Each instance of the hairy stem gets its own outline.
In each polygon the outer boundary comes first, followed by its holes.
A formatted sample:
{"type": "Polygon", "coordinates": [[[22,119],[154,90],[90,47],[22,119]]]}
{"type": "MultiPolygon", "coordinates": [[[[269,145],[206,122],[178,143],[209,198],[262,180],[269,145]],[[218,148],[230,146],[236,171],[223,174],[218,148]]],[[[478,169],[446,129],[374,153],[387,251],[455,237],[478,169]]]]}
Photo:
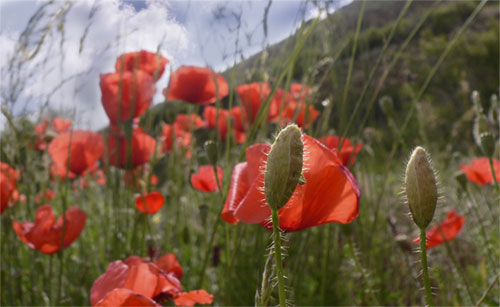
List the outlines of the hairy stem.
{"type": "Polygon", "coordinates": [[[279,224],[278,210],[272,210],[273,237],[274,243],[275,265],[276,269],[276,273],[278,281],[279,301],[280,307],[286,307],[286,295],[284,283],[284,277],[282,261],[281,246],[281,242],[279,224]]]}
{"type": "Polygon", "coordinates": [[[435,306],[430,285],[428,270],[427,262],[426,245],[426,233],[425,228],[420,228],[420,250],[421,258],[422,272],[422,276],[425,292],[426,302],[428,306],[435,306]]]}

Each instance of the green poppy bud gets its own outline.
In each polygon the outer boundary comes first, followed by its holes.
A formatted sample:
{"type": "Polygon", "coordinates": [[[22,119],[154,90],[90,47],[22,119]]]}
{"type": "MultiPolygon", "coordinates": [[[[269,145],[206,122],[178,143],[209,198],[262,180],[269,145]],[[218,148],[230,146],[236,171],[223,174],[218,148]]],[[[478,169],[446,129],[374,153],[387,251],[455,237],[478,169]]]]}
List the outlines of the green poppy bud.
{"type": "Polygon", "coordinates": [[[488,157],[492,157],[494,153],[495,149],[495,140],[492,134],[487,132],[480,134],[480,142],[481,148],[484,154],[488,157]]]}
{"type": "Polygon", "coordinates": [[[301,179],[303,160],[303,149],[302,134],[300,129],[297,125],[292,124],[280,131],[274,142],[268,155],[265,173],[265,192],[266,200],[272,210],[278,210],[286,204],[292,195],[297,185],[301,179]]]}
{"type": "Polygon", "coordinates": [[[217,145],[214,141],[210,140],[209,140],[204,143],[204,147],[208,158],[210,163],[213,165],[216,165],[218,158],[218,154],[217,145]]]}
{"type": "Polygon", "coordinates": [[[426,228],[432,220],[436,206],[438,197],[437,186],[437,182],[434,171],[424,148],[418,146],[413,151],[406,168],[405,179],[405,194],[414,222],[421,228],[426,228]]]}

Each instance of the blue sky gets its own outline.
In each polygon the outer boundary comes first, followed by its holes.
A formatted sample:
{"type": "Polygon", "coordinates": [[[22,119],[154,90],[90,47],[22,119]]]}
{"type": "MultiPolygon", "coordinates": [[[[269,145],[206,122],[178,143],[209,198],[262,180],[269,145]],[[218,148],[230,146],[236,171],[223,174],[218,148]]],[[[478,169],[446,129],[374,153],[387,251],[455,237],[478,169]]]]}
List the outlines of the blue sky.
{"type": "MultiPolygon", "coordinates": [[[[20,76],[26,80],[25,87],[15,105],[9,106],[14,115],[29,114],[36,120],[43,105],[72,114],[76,127],[96,129],[107,125],[108,121],[100,102],[99,75],[113,71],[116,58],[122,53],[144,49],[152,51],[158,50],[171,61],[165,74],[157,83],[157,94],[154,99],[155,104],[164,101],[160,91],[168,85],[169,72],[184,64],[189,65],[209,66],[220,72],[235,62],[235,41],[239,41],[237,61],[256,53],[265,46],[282,40],[294,32],[302,21],[318,16],[320,10],[309,2],[299,1],[273,1],[268,12],[268,36],[264,36],[262,21],[268,1],[228,1],[224,0],[208,1],[179,1],[81,0],[74,2],[66,16],[64,30],[64,43],[56,27],[50,34],[37,56],[22,68],[20,76]]],[[[1,0],[0,5],[0,72],[3,77],[0,84],[0,93],[7,93],[13,87],[5,76],[12,75],[8,70],[10,59],[18,57],[20,52],[16,51],[18,39],[29,19],[38,8],[48,2],[25,0],[1,0]]],[[[47,17],[56,12],[65,4],[62,0],[46,6],[47,17]]],[[[5,118],[0,116],[0,130],[5,125],[5,118]]],[[[330,7],[337,6],[340,2],[335,2],[330,7]]],[[[318,2],[322,7],[325,2],[318,2]]]]}

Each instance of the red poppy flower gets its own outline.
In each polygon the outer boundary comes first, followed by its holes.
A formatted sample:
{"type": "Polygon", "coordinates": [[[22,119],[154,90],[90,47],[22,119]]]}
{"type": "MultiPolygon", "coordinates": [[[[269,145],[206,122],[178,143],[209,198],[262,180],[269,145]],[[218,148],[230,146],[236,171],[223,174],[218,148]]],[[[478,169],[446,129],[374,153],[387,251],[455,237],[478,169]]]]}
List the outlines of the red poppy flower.
{"type": "MultiPolygon", "coordinates": [[[[426,249],[429,249],[440,244],[444,243],[445,241],[449,241],[456,237],[460,232],[465,222],[465,217],[459,215],[453,210],[451,210],[444,221],[440,223],[440,226],[435,226],[430,229],[426,234],[426,249]]],[[[412,241],[418,245],[420,242],[419,236],[412,241]]]]}
{"type": "Polygon", "coordinates": [[[157,306],[159,307],[162,306],[151,299],[145,296],[136,293],[128,289],[124,288],[115,288],[106,294],[101,300],[97,302],[94,306],[157,306]]]}
{"type": "Polygon", "coordinates": [[[131,137],[131,142],[130,161],[128,161],[127,152],[127,145],[128,141],[125,136],[117,135],[112,134],[108,136],[108,141],[105,154],[109,159],[110,164],[120,168],[133,168],[148,163],[156,148],[156,140],[143,131],[141,128],[135,128],[131,137]]]}
{"type": "Polygon", "coordinates": [[[61,133],[69,131],[70,127],[71,127],[72,121],[68,119],[58,118],[60,117],[55,117],[52,122],[52,126],[53,126],[57,133],[61,133]]]}
{"type": "Polygon", "coordinates": [[[167,152],[170,153],[174,147],[174,139],[177,148],[189,148],[191,144],[191,134],[181,129],[178,129],[168,124],[164,124],[162,133],[163,143],[163,152],[167,152]]]}
{"type": "MultiPolygon", "coordinates": [[[[482,185],[492,184],[494,182],[491,170],[489,159],[486,157],[481,157],[473,160],[471,165],[463,164],[460,169],[464,172],[468,180],[477,184],[482,185]]],[[[495,174],[497,181],[500,181],[500,161],[496,159],[493,159],[493,166],[495,174]]]]}
{"type": "Polygon", "coordinates": [[[173,295],[181,291],[182,287],[178,279],[171,274],[166,273],[160,269],[154,264],[137,257],[130,257],[123,261],[115,261],[110,263],[105,273],[98,278],[94,283],[91,289],[91,305],[94,306],[107,296],[108,293],[117,288],[122,288],[130,290],[134,293],[141,295],[154,300],[154,298],[162,294],[166,294],[173,295]]]}
{"type": "MultiPolygon", "coordinates": [[[[358,216],[360,189],[354,177],[341,162],[337,155],[315,139],[303,134],[304,152],[308,154],[304,160],[303,173],[307,183],[297,187],[287,204],[279,210],[280,228],[285,231],[295,231],[327,223],[350,223],[358,216]]],[[[267,160],[267,154],[270,149],[270,145],[264,144],[257,144],[247,148],[246,152],[247,162],[238,163],[234,168],[229,191],[221,217],[228,223],[235,224],[240,220],[245,223],[260,224],[268,228],[273,227],[268,223],[271,212],[269,206],[265,204],[263,167],[267,160]]]]}
{"type": "Polygon", "coordinates": [[[290,95],[291,93],[293,99],[297,101],[302,101],[306,99],[310,94],[312,90],[313,89],[309,86],[305,86],[301,84],[297,83],[294,83],[290,85],[290,95]]]}
{"type": "MultiPolygon", "coordinates": [[[[342,161],[343,165],[350,166],[354,165],[356,157],[362,148],[363,144],[359,143],[354,147],[352,143],[349,138],[344,138],[343,144],[339,154],[342,161]]],[[[338,136],[326,136],[319,139],[325,146],[332,150],[337,151],[340,139],[338,136]]]]}
{"type": "Polygon", "coordinates": [[[217,99],[221,99],[228,95],[228,85],[223,76],[214,72],[208,68],[193,66],[182,66],[171,74],[169,89],[165,89],[164,94],[167,100],[181,100],[186,102],[204,105],[214,103],[217,99]]]}
{"type": "Polygon", "coordinates": [[[123,72],[128,71],[140,70],[145,72],[156,80],[160,79],[164,72],[165,66],[169,61],[162,56],[145,50],[142,50],[138,52],[134,52],[126,53],[117,58],[115,65],[116,72],[119,73],[123,72]]]}
{"type": "Polygon", "coordinates": [[[48,151],[59,172],[55,172],[61,174],[69,166],[69,171],[78,176],[88,169],[94,166],[96,162],[100,159],[103,153],[104,145],[102,137],[99,133],[90,131],[75,130],[60,134],[51,141],[48,151]],[[70,161],[68,166],[68,157],[70,161]]]}
{"type": "Polygon", "coordinates": [[[209,294],[204,290],[195,290],[193,291],[187,292],[183,292],[174,297],[174,301],[175,305],[180,306],[193,306],[197,303],[200,304],[211,304],[213,301],[213,295],[209,294]]]}
{"type": "Polygon", "coordinates": [[[35,140],[34,147],[37,150],[44,151],[46,148],[46,144],[45,137],[46,129],[48,124],[47,120],[43,120],[43,122],[34,126],[34,128],[36,136],[35,140]]]}
{"type": "Polygon", "coordinates": [[[158,192],[154,191],[146,195],[143,195],[137,196],[135,200],[137,209],[145,214],[154,214],[161,209],[164,203],[164,198],[162,194],[158,192]]]}
{"type": "MultiPolygon", "coordinates": [[[[63,220],[61,215],[57,220],[50,205],[45,205],[37,208],[35,223],[27,222],[19,223],[16,221],[13,222],[13,228],[20,239],[30,247],[38,250],[46,254],[52,254],[61,250],[62,237],[63,231],[63,220]]],[[[86,220],[86,214],[75,206],[73,206],[65,213],[64,248],[68,247],[72,242],[76,240],[84,228],[86,220]]]]}
{"type": "MultiPolygon", "coordinates": [[[[99,277],[94,283],[91,289],[91,306],[106,305],[103,300],[115,300],[119,302],[123,301],[122,295],[127,299],[135,299],[132,295],[136,296],[139,295],[151,300],[156,304],[159,300],[173,298],[175,305],[184,304],[183,298],[186,298],[186,302],[191,305],[195,303],[208,304],[212,302],[214,297],[204,291],[187,295],[182,290],[182,285],[172,272],[167,272],[154,263],[136,256],[132,256],[123,261],[116,261],[111,263],[104,274],[99,277]],[[117,291],[116,289],[127,289],[133,293],[129,295],[122,290],[117,291]],[[176,299],[180,299],[180,301],[175,301],[176,299]],[[190,303],[189,299],[194,302],[190,303]]],[[[146,301],[141,299],[141,304],[146,301]]]]}
{"type": "Polygon", "coordinates": [[[205,123],[199,115],[195,114],[178,114],[174,123],[175,128],[183,131],[188,132],[201,128],[205,126],[205,123]]]}
{"type": "Polygon", "coordinates": [[[241,107],[237,106],[231,109],[230,112],[233,122],[232,130],[233,132],[234,138],[237,144],[240,144],[246,141],[246,132],[248,128],[248,127],[245,126],[246,121],[245,116],[242,111],[241,107]]]}
{"type": "Polygon", "coordinates": [[[281,116],[282,116],[282,125],[286,125],[292,122],[294,122],[300,127],[307,129],[311,124],[315,122],[317,118],[321,113],[313,107],[315,106],[309,105],[308,106],[302,102],[289,101],[286,105],[281,116]]]}
{"type": "MultiPolygon", "coordinates": [[[[261,83],[255,82],[253,83],[240,85],[236,87],[236,91],[240,97],[242,106],[246,116],[250,123],[253,123],[256,119],[259,110],[261,105],[265,102],[271,91],[271,89],[268,83],[261,83]]],[[[282,99],[274,97],[270,104],[268,115],[268,121],[274,120],[278,117],[282,100],[282,99]]]]}
{"type": "Polygon", "coordinates": [[[43,201],[50,201],[55,198],[56,194],[56,192],[50,189],[48,189],[43,193],[37,194],[34,199],[36,203],[39,203],[43,201]]]}
{"type": "MultiPolygon", "coordinates": [[[[198,172],[191,175],[191,182],[194,188],[200,191],[207,193],[217,191],[218,187],[215,174],[212,165],[207,165],[199,168],[198,172]]],[[[222,184],[223,172],[222,167],[217,167],[217,175],[219,179],[219,184],[222,184]]]]}
{"type": "Polygon", "coordinates": [[[166,273],[173,273],[176,278],[180,279],[184,276],[184,272],[178,261],[176,256],[175,255],[170,253],[171,254],[166,254],[156,259],[155,264],[166,273]]]}
{"type": "Polygon", "coordinates": [[[17,181],[20,177],[20,174],[9,166],[9,165],[0,161],[0,214],[2,214],[9,205],[16,195],[18,195],[17,188],[17,181]]]}
{"type": "Polygon", "coordinates": [[[217,107],[210,106],[206,106],[203,112],[203,116],[205,119],[205,123],[208,129],[213,129],[217,128],[220,136],[222,140],[225,140],[228,130],[227,124],[229,116],[229,111],[224,109],[219,109],[217,113],[217,107]],[[218,115],[218,121],[216,120],[218,115]]]}
{"type": "Polygon", "coordinates": [[[148,73],[138,70],[132,72],[128,71],[121,73],[116,73],[102,74],[100,77],[100,84],[102,95],[102,103],[106,113],[109,118],[112,125],[124,121],[132,119],[141,115],[148,109],[152,101],[153,96],[155,92],[154,80],[148,73]]]}

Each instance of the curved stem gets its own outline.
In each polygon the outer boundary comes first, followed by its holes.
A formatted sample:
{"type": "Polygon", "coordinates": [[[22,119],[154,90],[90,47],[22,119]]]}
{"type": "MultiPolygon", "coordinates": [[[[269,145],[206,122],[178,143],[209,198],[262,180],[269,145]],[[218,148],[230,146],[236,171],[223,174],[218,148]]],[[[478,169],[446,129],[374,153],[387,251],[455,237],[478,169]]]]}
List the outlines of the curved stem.
{"type": "Polygon", "coordinates": [[[500,187],[497,179],[496,176],[494,168],[493,160],[491,156],[489,158],[488,156],[491,172],[495,186],[497,192],[500,192],[500,187]]]}
{"type": "Polygon", "coordinates": [[[286,307],[286,294],[284,284],[284,278],[282,261],[281,246],[281,242],[279,224],[278,210],[272,210],[273,237],[274,243],[275,265],[276,269],[276,273],[278,281],[279,301],[280,307],[286,307]]]}
{"type": "Polygon", "coordinates": [[[431,290],[428,272],[427,260],[426,249],[426,233],[425,228],[420,228],[420,251],[421,257],[422,273],[422,277],[425,290],[426,302],[428,306],[434,306],[434,301],[431,290]]]}

